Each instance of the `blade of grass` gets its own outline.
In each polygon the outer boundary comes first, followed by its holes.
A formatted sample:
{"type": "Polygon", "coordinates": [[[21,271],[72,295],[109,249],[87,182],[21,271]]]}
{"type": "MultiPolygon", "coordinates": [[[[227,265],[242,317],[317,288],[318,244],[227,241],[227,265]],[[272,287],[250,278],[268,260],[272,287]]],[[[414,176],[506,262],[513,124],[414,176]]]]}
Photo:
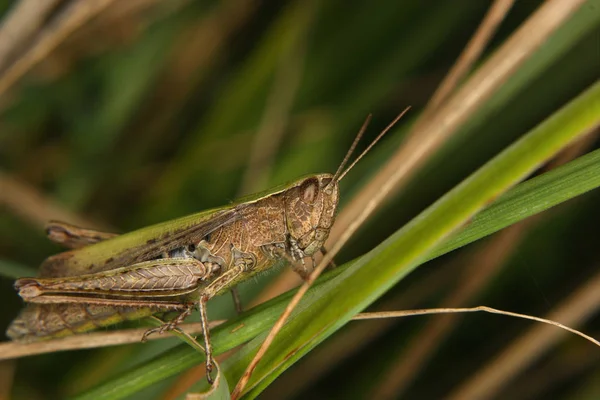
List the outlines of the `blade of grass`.
{"type": "MultiPolygon", "coordinates": [[[[461,231],[419,260],[414,261],[400,273],[406,274],[410,268],[488,235],[504,227],[600,186],[600,149],[552,171],[519,185],[498,199],[493,204],[477,215],[461,231]]],[[[537,144],[546,149],[557,145],[552,139],[559,137],[563,140],[597,121],[597,117],[600,113],[600,84],[597,84],[581,98],[569,105],[558,115],[537,129],[508,151],[509,155],[501,157],[502,165],[498,166],[499,161],[495,161],[491,172],[489,165],[478,177],[467,180],[464,185],[471,189],[466,198],[461,196],[457,200],[455,192],[451,193],[451,206],[462,207],[461,197],[469,204],[482,197],[477,193],[485,183],[499,185],[488,174],[504,176],[503,169],[523,168],[523,164],[540,163],[533,155],[524,155],[525,160],[520,160],[515,154],[531,152],[539,156],[540,149],[532,149],[530,145],[537,144]]],[[[182,346],[83,394],[78,398],[87,399],[123,398],[141,389],[203,361],[198,354],[182,346]]],[[[355,262],[349,263],[323,276],[308,293],[295,315],[299,317],[310,306],[310,310],[324,310],[323,301],[337,305],[340,301],[329,297],[338,285],[346,285],[349,273],[352,278],[357,267],[367,263],[380,265],[376,275],[369,271],[366,278],[362,277],[362,284],[373,280],[382,285],[394,284],[381,276],[381,269],[386,266],[387,261],[378,263],[384,257],[395,256],[396,251],[403,252],[400,239],[406,241],[405,234],[406,229],[402,229],[368,255],[355,262]]],[[[243,343],[268,329],[284,308],[292,293],[287,293],[250,311],[237,320],[231,321],[216,329],[212,336],[215,353],[221,353],[243,343]]],[[[233,358],[221,365],[229,378],[240,375],[255,349],[260,345],[262,338],[258,337],[233,358]]],[[[292,331],[296,338],[307,340],[301,330],[314,330],[312,323],[305,322],[301,329],[292,331]]],[[[370,292],[367,299],[360,299],[363,304],[377,296],[370,292]]],[[[445,210],[442,206],[434,208],[436,216],[445,210]]],[[[343,321],[336,321],[340,326],[351,313],[345,311],[343,321]]],[[[284,328],[287,332],[293,324],[289,323],[284,328]]],[[[300,318],[296,318],[291,323],[297,324],[300,318]]],[[[416,223],[423,223],[423,216],[416,223]]],[[[450,214],[447,218],[458,218],[450,214]]],[[[431,215],[426,219],[431,222],[431,215]]]]}

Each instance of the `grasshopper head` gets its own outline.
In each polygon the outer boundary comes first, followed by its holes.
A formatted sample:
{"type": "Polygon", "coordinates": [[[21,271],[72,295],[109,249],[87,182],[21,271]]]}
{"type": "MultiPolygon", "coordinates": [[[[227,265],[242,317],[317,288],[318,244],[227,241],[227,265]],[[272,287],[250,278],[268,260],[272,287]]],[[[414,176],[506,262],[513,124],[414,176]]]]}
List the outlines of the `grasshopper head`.
{"type": "Polygon", "coordinates": [[[298,181],[295,186],[286,193],[285,204],[286,223],[291,242],[297,249],[292,249],[292,257],[296,259],[307,256],[311,256],[322,248],[333,224],[339,199],[339,185],[332,174],[317,174],[298,181]]]}
{"type": "Polygon", "coordinates": [[[410,107],[408,107],[393,120],[361,154],[346,168],[345,167],[357,144],[364,132],[372,116],[368,116],[343,160],[340,164],[335,174],[319,174],[310,176],[297,181],[285,194],[285,210],[287,230],[289,234],[289,248],[287,249],[294,260],[298,260],[304,257],[311,256],[322,248],[329,234],[334,221],[339,199],[339,183],[361,158],[368,153],[373,146],[391,129],[410,107]]]}

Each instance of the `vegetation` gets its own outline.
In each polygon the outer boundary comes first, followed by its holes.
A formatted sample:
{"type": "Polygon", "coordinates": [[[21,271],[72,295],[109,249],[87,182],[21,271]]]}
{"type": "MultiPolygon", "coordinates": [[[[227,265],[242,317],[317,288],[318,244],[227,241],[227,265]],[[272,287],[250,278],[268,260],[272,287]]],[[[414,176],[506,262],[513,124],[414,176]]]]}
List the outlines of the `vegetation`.
{"type": "MultiPolygon", "coordinates": [[[[341,182],[341,208],[330,247],[358,220],[371,198],[384,201],[334,257],[338,268],[326,272],[309,291],[255,371],[244,392],[247,398],[464,398],[472,397],[597,399],[600,350],[587,341],[552,326],[490,314],[446,315],[350,322],[356,312],[481,305],[553,319],[599,338],[600,277],[598,273],[597,231],[600,171],[597,131],[600,120],[599,54],[600,0],[500,1],[379,1],[198,2],[142,0],[134,2],[88,0],[48,1],[47,10],[24,1],[0,3],[4,24],[0,28],[0,243],[1,327],[7,327],[23,305],[12,286],[15,277],[33,275],[43,259],[62,250],[45,238],[44,223],[51,218],[114,232],[123,232],[216,206],[312,172],[334,172],[368,113],[374,117],[358,149],[362,151],[405,106],[412,109],[341,182]],[[483,49],[462,66],[455,82],[444,80],[465,48],[475,50],[480,39],[483,49]],[[388,194],[384,182],[394,182],[388,194]]],[[[206,389],[202,355],[175,337],[123,346],[36,355],[5,363],[0,378],[13,398],[175,398],[206,389]]],[[[223,296],[208,303],[210,318],[229,320],[212,331],[224,380],[231,391],[294,293],[287,290],[300,282],[289,270],[278,270],[240,286],[244,305],[262,303],[236,317],[230,297],[223,296]]],[[[141,320],[115,328],[146,327],[141,320]]]]}

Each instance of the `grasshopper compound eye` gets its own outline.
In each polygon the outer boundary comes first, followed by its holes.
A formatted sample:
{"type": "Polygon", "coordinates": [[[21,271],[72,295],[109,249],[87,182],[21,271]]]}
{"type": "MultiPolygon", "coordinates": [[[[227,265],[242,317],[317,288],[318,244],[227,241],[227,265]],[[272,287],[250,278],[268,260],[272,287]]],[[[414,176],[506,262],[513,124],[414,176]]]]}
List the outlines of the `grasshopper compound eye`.
{"type": "Polygon", "coordinates": [[[307,204],[313,204],[318,197],[319,189],[319,183],[317,179],[312,178],[304,182],[301,188],[302,201],[307,204]]]}

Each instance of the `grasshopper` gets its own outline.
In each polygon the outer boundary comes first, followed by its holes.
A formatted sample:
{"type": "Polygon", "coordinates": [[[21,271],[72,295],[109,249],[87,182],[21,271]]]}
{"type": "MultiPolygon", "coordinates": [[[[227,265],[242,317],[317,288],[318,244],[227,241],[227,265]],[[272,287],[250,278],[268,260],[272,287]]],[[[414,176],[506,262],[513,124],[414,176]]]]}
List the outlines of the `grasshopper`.
{"type": "Polygon", "coordinates": [[[306,257],[314,261],[315,254],[325,251],[323,247],[335,219],[339,198],[339,182],[356,163],[388,129],[384,131],[345,171],[345,166],[370,120],[369,115],[335,174],[324,173],[304,176],[295,181],[237,201],[231,204],[119,235],[86,229],[59,222],[51,222],[46,228],[50,239],[72,249],[49,257],[41,265],[38,278],[19,278],[14,285],[19,294],[28,305],[8,328],[7,335],[14,340],[28,341],[81,333],[127,320],[138,319],[158,313],[177,312],[177,316],[159,327],[148,330],[142,337],[175,329],[198,307],[203,330],[208,380],[213,367],[213,361],[206,307],[210,299],[233,289],[241,282],[266,269],[289,263],[303,277],[307,276],[306,257]]]}

